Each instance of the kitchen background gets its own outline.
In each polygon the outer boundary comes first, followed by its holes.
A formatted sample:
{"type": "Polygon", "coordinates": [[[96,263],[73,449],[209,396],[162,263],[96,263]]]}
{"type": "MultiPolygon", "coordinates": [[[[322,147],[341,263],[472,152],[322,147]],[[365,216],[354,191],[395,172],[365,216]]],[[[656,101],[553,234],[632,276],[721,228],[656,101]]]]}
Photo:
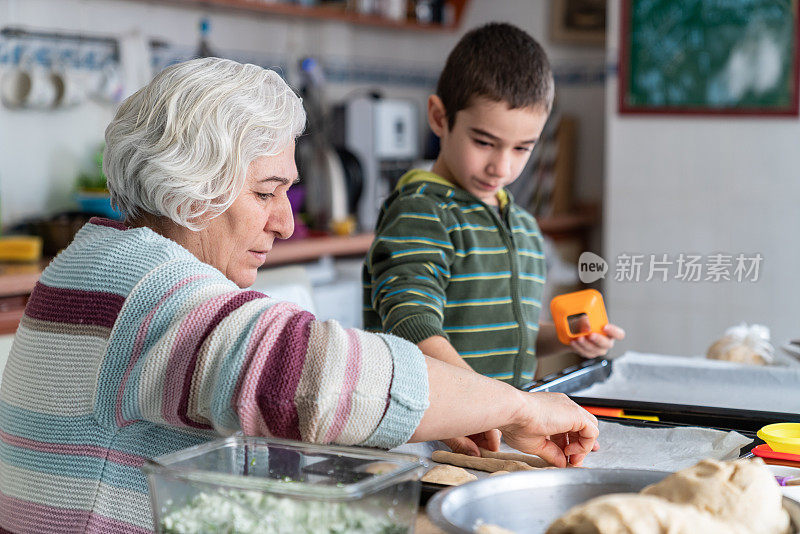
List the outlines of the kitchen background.
{"type": "MultiPolygon", "coordinates": [[[[425,9],[441,7],[446,28],[420,21],[392,22],[356,15],[333,15],[310,8],[234,0],[214,2],[109,0],[0,0],[0,28],[59,33],[58,37],[7,32],[0,35],[0,80],[19,65],[56,65],[91,90],[71,104],[52,109],[19,109],[0,105],[0,222],[7,231],[29,221],[76,209],[76,177],[95,172],[94,157],[119,100],[146,82],[151,72],[197,54],[202,28],[212,53],[279,69],[294,87],[308,86],[308,79],[323,83],[308,89],[321,97],[324,110],[378,91],[385,101],[410,104],[415,119],[402,119],[416,131],[411,152],[378,158],[381,164],[408,164],[424,158],[429,138],[424,106],[450,49],[466,30],[490,21],[510,21],[537,37],[548,53],[556,76],[557,106],[546,137],[537,149],[527,172],[529,187],[517,186],[517,195],[536,211],[551,242],[551,291],[570,289],[577,284],[576,259],[586,249],[605,257],[611,269],[600,283],[612,321],[625,327],[629,337],[615,349],[684,355],[701,354],[727,327],[742,322],[767,324],[777,345],[800,336],[795,308],[800,296],[795,274],[800,263],[800,249],[793,238],[800,225],[799,125],[797,117],[620,115],[617,94],[620,21],[620,0],[609,0],[603,30],[571,32],[558,17],[572,3],[565,0],[465,0],[454,2],[349,2],[349,9],[382,9],[395,16],[426,15],[425,9]],[[647,264],[639,282],[614,280],[619,255],[680,255],[759,254],[763,257],[757,282],[646,280],[647,264]],[[73,35],[111,37],[119,43],[117,51],[108,42],[70,39],[73,35]]],[[[330,255],[262,273],[255,287],[304,303],[325,318],[335,318],[348,325],[360,325],[359,253],[346,247],[330,255]]],[[[589,25],[598,23],[596,7],[606,2],[584,1],[589,25]]],[[[0,299],[20,299],[0,278],[0,299]]],[[[300,176],[311,187],[315,176],[300,176]]]]}

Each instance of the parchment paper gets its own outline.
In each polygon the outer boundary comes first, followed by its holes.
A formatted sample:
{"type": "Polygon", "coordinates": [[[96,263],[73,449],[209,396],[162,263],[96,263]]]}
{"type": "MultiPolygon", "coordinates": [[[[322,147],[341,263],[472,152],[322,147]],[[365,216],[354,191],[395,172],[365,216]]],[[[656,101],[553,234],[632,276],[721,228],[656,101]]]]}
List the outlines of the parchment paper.
{"type": "MultiPolygon", "coordinates": [[[[589,454],[584,463],[584,467],[601,468],[623,468],[673,471],[690,466],[705,458],[713,458],[721,460],[735,459],[739,456],[741,448],[753,441],[737,432],[728,432],[696,427],[681,427],[669,429],[643,428],[604,421],[600,421],[600,450],[589,454]]],[[[406,445],[391,450],[430,458],[433,451],[442,449],[449,450],[443,443],[436,441],[406,445]]],[[[519,452],[502,443],[499,450],[507,452],[519,452]]],[[[488,476],[485,472],[467,470],[480,477],[488,476]]],[[[429,461],[432,466],[436,463],[429,461]]]]}
{"type": "Polygon", "coordinates": [[[636,401],[668,403],[775,412],[800,413],[800,367],[770,367],[739,364],[696,357],[670,356],[629,352],[614,360],[611,376],[604,382],[595,384],[585,389],[569,392],[571,396],[632,400],[636,401]]]}
{"type": "Polygon", "coordinates": [[[600,421],[600,450],[589,454],[584,462],[584,466],[598,468],[624,468],[674,471],[691,466],[705,458],[728,460],[738,458],[741,448],[753,441],[737,432],[727,432],[699,427],[653,428],[642,428],[604,421],[600,421]]]}

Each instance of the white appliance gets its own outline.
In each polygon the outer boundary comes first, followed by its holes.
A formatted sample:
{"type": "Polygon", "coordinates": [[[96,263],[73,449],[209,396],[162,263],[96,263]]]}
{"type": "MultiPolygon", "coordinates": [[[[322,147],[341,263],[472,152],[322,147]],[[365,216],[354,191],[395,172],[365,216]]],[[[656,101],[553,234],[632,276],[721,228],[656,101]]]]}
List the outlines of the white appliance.
{"type": "Polygon", "coordinates": [[[355,155],[361,164],[363,180],[362,192],[357,207],[357,216],[360,227],[367,232],[373,230],[382,204],[401,175],[408,170],[419,153],[418,114],[417,106],[411,101],[363,96],[346,101],[335,113],[335,130],[337,134],[334,143],[344,147],[355,155]]]}

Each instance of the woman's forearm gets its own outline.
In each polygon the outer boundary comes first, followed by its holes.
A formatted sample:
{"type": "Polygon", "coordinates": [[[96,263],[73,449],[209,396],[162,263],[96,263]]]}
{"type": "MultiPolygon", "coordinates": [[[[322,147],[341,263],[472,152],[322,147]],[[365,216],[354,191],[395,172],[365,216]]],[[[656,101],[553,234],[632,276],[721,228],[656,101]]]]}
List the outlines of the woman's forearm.
{"type": "Polygon", "coordinates": [[[599,433],[597,419],[561,393],[525,393],[497,380],[426,357],[429,389],[429,405],[410,441],[440,440],[475,434],[496,428],[502,432],[509,445],[523,452],[538,455],[553,465],[563,468],[568,462],[578,466],[594,446],[599,433]]]}
{"type": "Polygon", "coordinates": [[[513,424],[521,403],[519,397],[523,394],[506,383],[479,375],[473,371],[460,368],[426,356],[428,372],[430,406],[426,411],[410,441],[438,440],[468,435],[491,429],[513,424]]]}

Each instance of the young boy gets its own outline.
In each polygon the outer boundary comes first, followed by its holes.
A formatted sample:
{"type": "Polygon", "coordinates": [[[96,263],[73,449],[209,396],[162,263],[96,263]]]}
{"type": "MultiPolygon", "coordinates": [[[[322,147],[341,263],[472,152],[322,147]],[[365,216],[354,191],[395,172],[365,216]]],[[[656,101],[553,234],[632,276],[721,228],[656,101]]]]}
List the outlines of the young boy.
{"type": "MultiPolygon", "coordinates": [[[[440,141],[440,152],[431,172],[412,170],[402,177],[395,191],[385,202],[377,224],[376,237],[364,264],[365,328],[395,334],[416,343],[429,356],[520,386],[534,378],[538,333],[540,352],[554,351],[558,343],[552,324],[540,326],[541,296],[546,274],[541,235],[534,218],[515,203],[504,188],[518,178],[542,132],[553,102],[554,86],[549,63],[541,46],[529,35],[512,25],[492,23],[468,32],[450,53],[434,94],[428,98],[428,122],[440,141]]],[[[573,342],[572,348],[587,358],[603,355],[625,332],[610,324],[604,335],[592,334],[573,342]]]]}

